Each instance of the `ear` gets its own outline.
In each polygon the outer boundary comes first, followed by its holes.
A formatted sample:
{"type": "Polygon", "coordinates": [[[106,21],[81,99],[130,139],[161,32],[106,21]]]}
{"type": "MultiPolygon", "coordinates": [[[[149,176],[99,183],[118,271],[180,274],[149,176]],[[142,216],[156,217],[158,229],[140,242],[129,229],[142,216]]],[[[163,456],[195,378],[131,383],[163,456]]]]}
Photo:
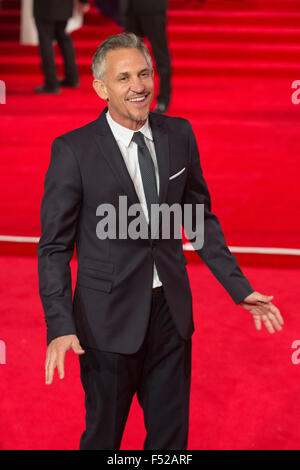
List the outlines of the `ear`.
{"type": "Polygon", "coordinates": [[[93,81],[93,87],[99,97],[105,100],[109,99],[108,98],[108,95],[107,90],[105,84],[102,80],[96,79],[94,80],[93,81]]]}

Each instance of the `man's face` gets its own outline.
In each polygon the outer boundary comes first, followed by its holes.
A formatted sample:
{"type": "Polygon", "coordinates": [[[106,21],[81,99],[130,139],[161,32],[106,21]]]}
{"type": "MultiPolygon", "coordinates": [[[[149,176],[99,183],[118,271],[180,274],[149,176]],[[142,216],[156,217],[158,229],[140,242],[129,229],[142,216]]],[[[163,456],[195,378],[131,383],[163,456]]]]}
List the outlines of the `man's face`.
{"type": "Polygon", "coordinates": [[[106,54],[106,67],[104,81],[95,79],[93,85],[98,95],[102,98],[108,100],[108,108],[112,118],[121,125],[129,128],[135,130],[141,127],[148,116],[153,95],[154,90],[153,71],[148,65],[142,52],[135,48],[124,48],[110,51],[106,54]]]}

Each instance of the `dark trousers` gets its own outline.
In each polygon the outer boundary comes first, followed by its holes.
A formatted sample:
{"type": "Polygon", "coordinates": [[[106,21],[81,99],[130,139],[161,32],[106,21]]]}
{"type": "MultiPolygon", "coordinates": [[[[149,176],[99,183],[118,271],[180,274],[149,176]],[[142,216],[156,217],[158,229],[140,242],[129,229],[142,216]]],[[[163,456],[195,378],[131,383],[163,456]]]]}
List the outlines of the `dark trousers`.
{"type": "Polygon", "coordinates": [[[59,87],[56,68],[53,41],[56,40],[62,54],[64,62],[65,77],[69,83],[76,83],[78,80],[78,72],[76,62],[75,53],[71,37],[65,32],[67,21],[52,21],[35,19],[38,32],[40,53],[43,73],[45,78],[45,86],[51,88],[59,87]]]}
{"type": "Polygon", "coordinates": [[[85,354],[79,357],[82,383],[85,391],[86,421],[86,429],[81,436],[80,445],[80,450],[119,450],[124,429],[129,412],[131,403],[135,393],[144,413],[144,421],[147,434],[144,444],[144,449],[160,450],[178,449],[184,451],[187,447],[189,418],[189,406],[191,371],[191,339],[187,340],[182,339],[177,332],[169,311],[163,292],[152,294],[151,314],[146,335],[142,347],[134,354],[124,354],[104,352],[97,350],[87,349],[85,354]]]}
{"type": "Polygon", "coordinates": [[[124,18],[124,25],[125,31],[134,33],[139,36],[143,37],[146,36],[150,42],[159,77],[160,83],[159,95],[157,96],[157,100],[163,103],[167,106],[170,102],[171,88],[171,64],[170,55],[167,38],[166,25],[166,12],[158,12],[147,14],[133,13],[130,9],[124,18]]]}

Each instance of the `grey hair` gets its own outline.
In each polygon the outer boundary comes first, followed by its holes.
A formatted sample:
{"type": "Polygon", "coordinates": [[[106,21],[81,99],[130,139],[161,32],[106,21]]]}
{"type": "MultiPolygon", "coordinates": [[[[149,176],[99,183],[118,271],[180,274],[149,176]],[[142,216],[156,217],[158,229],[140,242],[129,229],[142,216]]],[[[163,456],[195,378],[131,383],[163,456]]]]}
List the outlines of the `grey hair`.
{"type": "Polygon", "coordinates": [[[149,67],[152,69],[152,62],[151,57],[146,45],[143,42],[141,38],[137,36],[133,33],[128,33],[124,32],[124,33],[109,36],[106,40],[101,43],[93,57],[92,66],[93,75],[95,79],[104,80],[106,64],[106,54],[111,50],[115,50],[125,48],[135,48],[141,51],[143,54],[149,67]]]}

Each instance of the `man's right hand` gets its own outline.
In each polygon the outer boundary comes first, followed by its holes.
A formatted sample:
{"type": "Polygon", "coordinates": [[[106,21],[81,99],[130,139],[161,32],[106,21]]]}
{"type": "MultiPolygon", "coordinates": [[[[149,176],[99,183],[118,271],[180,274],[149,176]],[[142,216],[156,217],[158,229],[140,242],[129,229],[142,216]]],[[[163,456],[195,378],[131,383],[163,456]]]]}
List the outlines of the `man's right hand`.
{"type": "Polygon", "coordinates": [[[52,384],[54,372],[56,367],[57,367],[59,377],[62,379],[64,378],[64,361],[66,352],[71,349],[73,350],[75,354],[81,355],[85,353],[85,352],[82,348],[76,335],[67,335],[56,338],[50,342],[46,352],[45,371],[46,385],[52,384]]]}

